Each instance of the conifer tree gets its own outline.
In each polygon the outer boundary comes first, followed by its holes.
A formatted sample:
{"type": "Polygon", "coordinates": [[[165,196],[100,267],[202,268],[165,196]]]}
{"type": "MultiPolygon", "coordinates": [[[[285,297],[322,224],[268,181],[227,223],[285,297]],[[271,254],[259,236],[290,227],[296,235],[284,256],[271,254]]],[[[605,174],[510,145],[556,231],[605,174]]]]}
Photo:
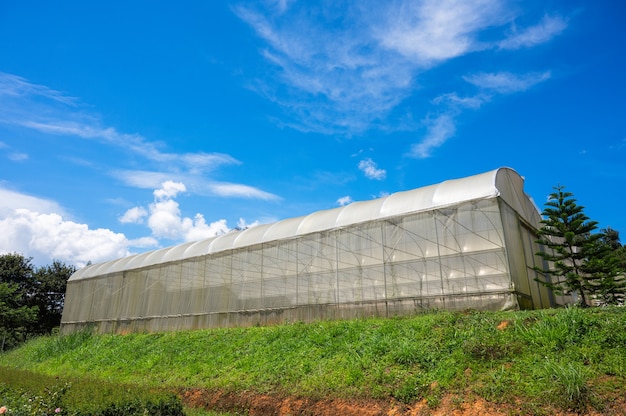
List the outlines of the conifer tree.
{"type": "Polygon", "coordinates": [[[564,191],[565,187],[560,185],[553,188],[555,192],[551,193],[542,214],[545,218],[541,221],[543,225],[539,231],[540,238],[537,242],[545,247],[546,251],[541,251],[536,254],[548,262],[546,268],[535,267],[535,270],[544,275],[546,280],[539,278],[535,279],[550,288],[557,294],[574,294],[580,306],[587,306],[587,290],[588,284],[586,278],[589,269],[586,265],[588,255],[600,235],[590,233],[597,228],[597,222],[589,219],[583,212],[584,206],[577,205],[572,193],[564,191]]]}
{"type": "Polygon", "coordinates": [[[585,288],[593,297],[603,304],[608,305],[616,305],[623,304],[626,298],[626,279],[625,274],[626,270],[623,265],[621,256],[623,248],[619,242],[619,234],[614,230],[609,228],[602,231],[599,238],[590,243],[587,248],[587,259],[584,265],[585,272],[587,272],[585,288]]]}

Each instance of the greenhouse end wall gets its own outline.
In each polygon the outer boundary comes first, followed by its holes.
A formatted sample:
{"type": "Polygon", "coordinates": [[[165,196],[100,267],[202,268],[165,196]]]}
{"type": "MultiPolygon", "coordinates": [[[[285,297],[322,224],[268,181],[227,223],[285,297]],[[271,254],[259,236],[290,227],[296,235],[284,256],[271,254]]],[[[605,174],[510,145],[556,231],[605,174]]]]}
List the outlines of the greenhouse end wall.
{"type": "MultiPolygon", "coordinates": [[[[288,322],[380,316],[408,315],[427,310],[500,310],[551,306],[548,291],[533,280],[536,248],[532,234],[535,225],[508,204],[499,193],[491,197],[469,200],[422,211],[405,213],[302,234],[170,261],[161,261],[144,267],[128,268],[69,280],[61,328],[64,333],[95,325],[100,332],[158,331],[271,324],[288,322]]],[[[235,241],[238,233],[221,237],[235,241]]]]}

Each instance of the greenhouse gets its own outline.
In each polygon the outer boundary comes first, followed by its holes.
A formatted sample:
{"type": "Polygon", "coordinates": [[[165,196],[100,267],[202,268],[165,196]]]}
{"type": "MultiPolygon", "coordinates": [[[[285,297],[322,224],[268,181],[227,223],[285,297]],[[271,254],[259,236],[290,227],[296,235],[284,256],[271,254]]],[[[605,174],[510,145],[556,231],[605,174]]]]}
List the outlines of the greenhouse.
{"type": "Polygon", "coordinates": [[[61,331],[66,333],[94,325],[99,332],[159,331],[255,325],[364,317],[409,315],[426,310],[497,310],[542,308],[554,305],[553,295],[534,279],[538,276],[532,268],[542,260],[534,254],[541,249],[535,242],[541,216],[536,206],[523,190],[523,178],[508,167],[486,173],[392,194],[383,198],[360,202],[209,238],[85,267],[77,271],[68,281],[61,331]]]}

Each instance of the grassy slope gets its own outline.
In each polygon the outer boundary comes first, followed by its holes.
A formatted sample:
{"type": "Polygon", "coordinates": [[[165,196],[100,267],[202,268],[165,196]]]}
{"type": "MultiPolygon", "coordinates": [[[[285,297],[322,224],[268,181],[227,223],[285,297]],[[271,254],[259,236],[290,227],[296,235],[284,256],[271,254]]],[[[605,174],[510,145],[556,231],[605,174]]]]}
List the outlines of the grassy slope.
{"type": "Polygon", "coordinates": [[[529,411],[550,404],[566,408],[590,406],[601,409],[604,402],[626,394],[626,308],[585,310],[575,309],[487,313],[432,313],[409,318],[356,320],[248,328],[207,330],[152,334],[95,335],[85,332],[70,335],[37,338],[19,349],[0,355],[0,365],[21,368],[52,375],[87,376],[117,382],[179,387],[197,387],[230,391],[248,390],[263,393],[293,394],[316,398],[320,397],[394,399],[407,403],[424,398],[434,405],[447,393],[484,397],[488,401],[506,403],[521,402],[529,411]]]}

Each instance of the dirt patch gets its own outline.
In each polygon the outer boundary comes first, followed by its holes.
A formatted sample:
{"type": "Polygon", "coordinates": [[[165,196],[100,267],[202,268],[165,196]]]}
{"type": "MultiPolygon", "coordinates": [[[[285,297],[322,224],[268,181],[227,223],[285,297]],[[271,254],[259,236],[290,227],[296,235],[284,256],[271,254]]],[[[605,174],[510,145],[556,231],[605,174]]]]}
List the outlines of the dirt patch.
{"type": "MultiPolygon", "coordinates": [[[[490,403],[481,398],[474,397],[470,399],[452,395],[445,396],[435,408],[431,407],[425,400],[409,405],[392,400],[388,401],[361,399],[338,399],[318,400],[307,398],[261,394],[249,392],[232,393],[199,389],[188,389],[181,392],[182,399],[187,406],[226,412],[244,412],[251,416],[286,416],[291,415],[324,416],[487,416],[532,415],[536,412],[525,411],[522,405],[505,405],[490,403]]],[[[602,412],[593,411],[579,412],[565,412],[554,409],[542,409],[542,414],[558,416],[601,416],[605,415],[626,416],[626,403],[623,399],[613,403],[602,412]]]]}

